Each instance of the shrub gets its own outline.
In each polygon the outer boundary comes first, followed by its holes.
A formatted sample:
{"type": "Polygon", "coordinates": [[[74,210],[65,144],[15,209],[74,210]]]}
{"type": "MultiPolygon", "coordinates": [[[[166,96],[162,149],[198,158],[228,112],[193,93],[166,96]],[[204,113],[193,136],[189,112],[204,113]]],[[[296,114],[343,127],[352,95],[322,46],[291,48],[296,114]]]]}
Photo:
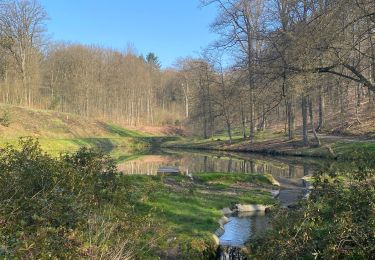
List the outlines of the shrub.
{"type": "Polygon", "coordinates": [[[370,154],[353,151],[356,156],[356,161],[344,164],[334,164],[314,174],[314,188],[308,200],[302,201],[298,208],[293,210],[280,209],[273,213],[272,222],[273,230],[263,237],[252,241],[249,245],[253,255],[260,259],[296,259],[300,258],[313,259],[325,259],[329,258],[338,259],[346,258],[353,259],[370,259],[375,253],[375,163],[370,154]]]}
{"type": "Polygon", "coordinates": [[[6,127],[9,127],[11,122],[11,115],[9,111],[5,110],[3,113],[3,114],[0,118],[0,124],[6,127]]]}
{"type": "Polygon", "coordinates": [[[56,258],[76,258],[105,256],[109,258],[117,257],[122,258],[131,257],[141,247],[145,246],[142,235],[152,231],[152,216],[147,212],[135,212],[133,208],[141,196],[148,196],[148,192],[142,189],[142,194],[134,194],[127,179],[117,171],[113,162],[106,156],[93,150],[84,148],[73,154],[66,154],[54,159],[40,149],[38,142],[31,139],[22,139],[20,143],[21,149],[16,149],[11,146],[6,147],[0,155],[0,258],[35,258],[39,259],[56,258]]]}

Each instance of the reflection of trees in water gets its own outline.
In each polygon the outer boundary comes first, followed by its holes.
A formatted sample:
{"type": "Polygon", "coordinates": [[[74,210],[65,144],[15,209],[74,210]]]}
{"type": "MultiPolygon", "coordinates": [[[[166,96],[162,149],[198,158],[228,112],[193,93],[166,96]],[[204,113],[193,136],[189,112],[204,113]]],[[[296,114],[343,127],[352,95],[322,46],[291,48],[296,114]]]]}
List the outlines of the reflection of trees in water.
{"type": "Polygon", "coordinates": [[[276,177],[298,178],[308,174],[310,169],[307,165],[295,165],[271,161],[252,159],[236,159],[232,157],[219,157],[191,154],[193,155],[175,156],[146,156],[133,160],[122,163],[118,166],[120,170],[126,174],[141,174],[156,175],[159,168],[167,166],[178,167],[180,171],[185,173],[204,172],[227,172],[250,173],[266,173],[271,174],[276,177]]]}

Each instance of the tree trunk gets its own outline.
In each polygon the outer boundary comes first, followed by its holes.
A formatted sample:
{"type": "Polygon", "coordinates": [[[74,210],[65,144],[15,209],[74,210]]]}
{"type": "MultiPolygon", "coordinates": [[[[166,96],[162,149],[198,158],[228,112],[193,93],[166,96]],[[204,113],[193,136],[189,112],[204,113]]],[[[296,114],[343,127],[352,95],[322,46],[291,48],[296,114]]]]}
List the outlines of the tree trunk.
{"type": "Polygon", "coordinates": [[[241,116],[241,121],[242,131],[243,137],[245,140],[247,136],[246,131],[246,120],[244,108],[243,103],[241,100],[240,102],[241,110],[240,108],[241,116]]]}
{"type": "Polygon", "coordinates": [[[208,117],[204,116],[203,123],[203,131],[204,139],[207,139],[208,138],[207,129],[207,118],[208,117]]]}
{"type": "Polygon", "coordinates": [[[254,101],[254,92],[251,85],[250,94],[250,141],[253,142],[254,142],[255,133],[254,114],[255,110],[254,101]]]}
{"type": "Polygon", "coordinates": [[[307,98],[303,93],[302,95],[302,101],[301,105],[302,111],[302,128],[303,144],[304,146],[308,146],[309,142],[308,137],[308,128],[307,123],[308,125],[307,118],[307,98]]]}
{"type": "Polygon", "coordinates": [[[325,103],[324,94],[322,88],[323,87],[320,87],[319,92],[319,121],[317,129],[318,133],[320,131],[324,128],[325,122],[325,103]]]}
{"type": "Polygon", "coordinates": [[[294,98],[291,94],[287,103],[288,122],[288,134],[289,140],[291,140],[295,138],[295,119],[294,102],[294,98]]]}
{"type": "Polygon", "coordinates": [[[313,115],[312,102],[311,98],[310,97],[308,102],[309,104],[309,112],[311,128],[315,139],[317,143],[318,147],[322,146],[321,145],[321,144],[320,140],[316,132],[314,125],[313,115]]]}
{"type": "Polygon", "coordinates": [[[226,122],[227,126],[227,131],[229,139],[230,144],[232,144],[232,135],[231,124],[227,118],[226,122]]]}
{"type": "Polygon", "coordinates": [[[262,108],[262,116],[261,129],[263,132],[266,128],[266,115],[265,106],[263,103],[262,108]]]}

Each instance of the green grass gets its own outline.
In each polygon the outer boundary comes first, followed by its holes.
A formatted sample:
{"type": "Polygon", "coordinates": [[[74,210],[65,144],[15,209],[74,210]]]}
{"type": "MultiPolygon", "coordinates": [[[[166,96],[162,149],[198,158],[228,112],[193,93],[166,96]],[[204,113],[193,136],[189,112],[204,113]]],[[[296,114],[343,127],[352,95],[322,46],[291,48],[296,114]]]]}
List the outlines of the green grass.
{"type": "Polygon", "coordinates": [[[209,185],[207,184],[214,185],[223,189],[229,188],[238,183],[250,183],[262,186],[270,187],[272,184],[271,180],[265,175],[255,174],[239,174],[217,173],[195,173],[193,178],[204,184],[209,185]]]}
{"type": "MultiPolygon", "coordinates": [[[[288,141],[282,132],[263,131],[262,132],[257,132],[255,138],[255,150],[263,153],[265,152],[264,148],[266,147],[267,152],[271,154],[311,157],[332,158],[332,154],[328,151],[327,145],[331,147],[338,158],[352,159],[355,158],[353,151],[366,151],[375,156],[375,141],[340,140],[340,139],[335,140],[323,139],[321,148],[313,145],[306,147],[302,146],[300,139],[288,141]]],[[[181,138],[175,141],[167,142],[162,146],[167,147],[171,147],[189,149],[203,149],[210,150],[233,151],[241,151],[248,148],[253,150],[254,146],[247,140],[245,140],[240,136],[234,136],[231,146],[229,144],[227,136],[215,136],[214,138],[206,139],[196,139],[181,138]]]]}
{"type": "MultiPolygon", "coordinates": [[[[121,153],[132,153],[141,151],[147,148],[149,144],[141,140],[136,139],[132,138],[122,138],[88,137],[86,138],[64,138],[60,139],[52,138],[38,138],[38,140],[42,149],[52,155],[59,155],[60,153],[76,151],[81,147],[86,146],[84,147],[96,148],[101,150],[105,152],[110,152],[116,148],[121,147],[121,153]]],[[[0,148],[10,144],[18,148],[19,138],[3,139],[0,138],[0,148]]]]}
{"type": "Polygon", "coordinates": [[[370,153],[375,155],[375,141],[371,142],[358,142],[352,141],[354,142],[339,142],[335,143],[332,147],[334,151],[338,154],[338,156],[346,157],[355,151],[366,151],[370,153]]]}
{"type": "Polygon", "coordinates": [[[120,137],[131,137],[140,138],[147,137],[151,137],[151,135],[138,132],[123,128],[119,126],[114,124],[109,123],[104,125],[107,131],[111,134],[116,135],[120,137]]]}
{"type": "MultiPolygon", "coordinates": [[[[224,133],[217,134],[207,139],[197,138],[181,138],[178,140],[169,142],[164,146],[176,146],[186,148],[208,148],[215,149],[219,148],[224,145],[228,144],[230,138],[224,133]]],[[[284,138],[285,137],[284,133],[280,132],[271,131],[270,129],[265,131],[259,131],[255,133],[254,141],[262,141],[275,139],[284,138]]],[[[244,141],[244,137],[240,134],[235,132],[232,138],[232,144],[240,143],[244,141]]]]}
{"type": "Polygon", "coordinates": [[[150,146],[151,136],[149,135],[127,129],[117,125],[99,120],[82,117],[76,115],[46,110],[31,109],[23,107],[0,105],[0,114],[7,112],[10,116],[10,124],[6,127],[0,125],[0,148],[7,144],[18,145],[18,141],[20,137],[30,136],[38,139],[43,150],[55,155],[61,152],[74,151],[83,146],[98,148],[107,152],[111,151],[116,147],[120,147],[129,151],[137,152],[150,146]]]}
{"type": "Polygon", "coordinates": [[[128,176],[129,180],[137,187],[141,187],[145,186],[147,182],[154,182],[158,188],[153,194],[153,199],[143,203],[144,210],[154,209],[157,213],[157,217],[168,232],[168,237],[177,237],[173,242],[164,244],[165,249],[173,247],[178,247],[183,249],[186,245],[192,246],[198,244],[202,247],[208,248],[214,243],[212,235],[219,226],[218,221],[222,216],[221,209],[238,203],[247,204],[257,204],[270,205],[276,203],[269,192],[258,189],[257,187],[271,187],[271,183],[266,177],[256,174],[224,173],[200,173],[194,175],[194,182],[190,178],[179,175],[177,176],[159,176],[155,177],[143,176],[128,176]],[[233,188],[233,185],[241,183],[247,184],[252,183],[254,187],[250,189],[233,188]]]}

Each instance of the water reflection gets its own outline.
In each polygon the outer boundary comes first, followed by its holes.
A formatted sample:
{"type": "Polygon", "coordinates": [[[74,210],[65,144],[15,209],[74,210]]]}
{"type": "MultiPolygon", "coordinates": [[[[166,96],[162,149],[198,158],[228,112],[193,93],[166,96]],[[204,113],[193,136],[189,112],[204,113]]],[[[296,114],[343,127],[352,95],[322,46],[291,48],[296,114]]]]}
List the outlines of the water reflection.
{"type": "Polygon", "coordinates": [[[160,154],[146,155],[119,163],[118,166],[119,170],[126,174],[157,175],[163,169],[167,168],[179,170],[183,174],[191,175],[191,173],[208,172],[265,173],[271,174],[275,177],[289,178],[294,179],[299,179],[306,175],[311,174],[315,168],[311,160],[307,162],[301,161],[292,161],[278,157],[268,157],[245,154],[217,154],[213,153],[209,154],[205,153],[180,151],[164,151],[160,154]]]}

